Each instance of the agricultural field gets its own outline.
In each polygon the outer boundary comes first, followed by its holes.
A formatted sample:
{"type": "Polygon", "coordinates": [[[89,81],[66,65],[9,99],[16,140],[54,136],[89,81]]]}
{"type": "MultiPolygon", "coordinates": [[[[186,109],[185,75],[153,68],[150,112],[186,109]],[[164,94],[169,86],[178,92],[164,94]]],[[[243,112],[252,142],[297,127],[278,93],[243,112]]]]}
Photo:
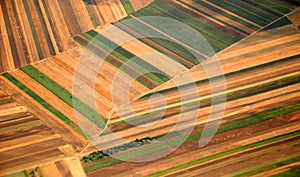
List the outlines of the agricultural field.
{"type": "MultiPolygon", "coordinates": [[[[134,117],[129,115],[121,120],[115,115],[111,116],[109,128],[115,133],[131,141],[137,138],[150,137],[158,137],[167,133],[171,130],[181,114],[186,114],[198,109],[201,113],[193,131],[183,144],[174,153],[153,162],[137,163],[124,162],[111,158],[103,158],[94,161],[82,162],[89,176],[96,176],[103,174],[114,176],[130,176],[134,175],[143,176],[197,176],[234,175],[248,176],[258,174],[263,176],[277,174],[297,167],[299,162],[299,125],[299,70],[300,52],[294,49],[299,48],[299,34],[293,25],[286,25],[276,29],[266,30],[257,33],[229,48],[219,53],[219,59],[225,75],[227,89],[226,93],[217,93],[218,97],[227,96],[226,107],[219,129],[208,145],[202,148],[197,148],[201,134],[210,112],[212,96],[208,85],[209,81],[205,79],[205,73],[200,69],[193,68],[191,72],[201,95],[200,100],[191,98],[182,104],[179,91],[173,86],[172,82],[164,84],[154,91],[131,103],[131,108],[140,116],[134,117]],[[152,104],[150,108],[149,101],[150,97],[157,93],[163,94],[168,107],[161,107],[159,100],[151,100],[152,104]],[[158,120],[160,122],[148,127],[143,127],[158,120]],[[243,65],[242,58],[248,61],[243,65]],[[131,125],[141,125],[137,127],[131,125]]],[[[155,142],[154,145],[128,154],[129,158],[137,158],[138,154],[142,156],[150,156],[162,152],[171,146],[155,147],[155,142]]],[[[110,149],[119,143],[108,134],[103,149],[110,149]]],[[[183,124],[178,128],[178,132],[188,128],[187,124],[183,124]]],[[[181,91],[190,89],[189,83],[181,87],[181,91]]],[[[171,136],[170,142],[175,139],[171,136]]]]}
{"type": "Polygon", "coordinates": [[[30,113],[28,109],[17,102],[7,94],[0,91],[0,133],[1,145],[0,152],[1,156],[0,163],[1,168],[0,173],[1,176],[25,169],[33,168],[40,165],[40,164],[58,161],[67,157],[67,156],[62,149],[68,146],[59,134],[55,134],[41,119],[30,113]]]}
{"type": "MultiPolygon", "coordinates": [[[[129,1],[113,0],[108,1],[96,0],[83,0],[78,1],[74,0],[67,0],[63,1],[53,0],[9,0],[0,2],[0,22],[1,26],[0,41],[1,50],[0,59],[0,72],[12,70],[43,59],[50,57],[67,50],[75,47],[72,37],[95,28],[103,26],[119,20],[127,16],[126,9],[131,8],[131,13],[135,12],[129,1]]],[[[140,3],[140,5],[135,8],[137,9],[141,8],[148,3],[140,3]]]]}
{"type": "Polygon", "coordinates": [[[300,152],[299,147],[300,119],[300,50],[300,20],[299,1],[261,0],[106,0],[65,0],[61,2],[57,0],[9,0],[0,2],[0,140],[0,176],[75,176],[218,176],[279,176],[299,173],[300,152]],[[187,35],[185,29],[169,30],[164,24],[158,25],[154,21],[148,20],[144,16],[157,16],[175,19],[201,34],[211,47],[204,46],[200,49],[192,45],[198,41],[192,37],[187,35]],[[184,135],[188,135],[180,147],[164,157],[151,161],[138,163],[129,161],[160,155],[171,149],[184,135]],[[206,69],[216,65],[220,65],[220,72],[209,75],[206,69]],[[112,131],[104,131],[99,141],[89,142],[95,137],[95,132],[101,132],[104,127],[112,131]],[[211,141],[205,146],[199,147],[199,138],[211,141]],[[149,32],[164,38],[148,37],[149,32]],[[221,125],[216,130],[212,128],[216,123],[221,125]],[[117,139],[114,135],[124,138],[127,142],[117,139]],[[135,20],[135,23],[126,23],[127,20],[135,20]],[[188,75],[190,79],[185,79],[183,75],[188,75]],[[222,81],[226,88],[222,89],[222,81]],[[190,51],[197,53],[196,57],[190,51]],[[177,40],[178,35],[183,37],[177,40]]]}

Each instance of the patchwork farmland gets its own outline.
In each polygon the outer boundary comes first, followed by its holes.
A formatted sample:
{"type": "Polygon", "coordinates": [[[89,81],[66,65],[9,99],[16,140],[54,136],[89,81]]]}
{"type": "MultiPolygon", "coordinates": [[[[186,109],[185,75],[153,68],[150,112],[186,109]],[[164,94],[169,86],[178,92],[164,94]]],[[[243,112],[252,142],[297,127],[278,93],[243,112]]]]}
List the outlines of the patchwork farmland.
{"type": "Polygon", "coordinates": [[[300,40],[299,25],[300,20],[299,1],[259,0],[223,0],[153,0],[92,0],[74,1],[23,0],[13,1],[0,1],[0,72],[4,72],[0,77],[0,138],[2,138],[0,149],[0,175],[19,176],[196,176],[252,176],[293,175],[299,173],[299,128],[300,40]],[[191,27],[202,35],[212,48],[199,48],[191,45],[193,40],[184,30],[171,30],[144,18],[146,16],[160,16],[174,19],[191,27]],[[180,147],[170,154],[156,160],[147,162],[130,162],[131,160],[156,156],[172,148],[178,139],[191,131],[180,147]],[[221,124],[206,146],[199,148],[199,139],[206,135],[206,125],[213,125],[216,121],[221,124]],[[103,128],[102,120],[112,132],[103,133],[100,144],[88,142],[103,128]],[[222,72],[209,78],[206,68],[218,63],[222,72]],[[183,74],[188,74],[193,81],[181,80],[179,88],[175,81],[183,74]],[[226,91],[219,87],[212,90],[211,86],[223,81],[226,85],[226,91]],[[162,137],[172,131],[164,140],[165,144],[158,147],[162,137]],[[164,38],[147,37],[149,33],[156,34],[164,38]],[[224,106],[225,110],[213,110],[214,106],[224,106]],[[114,134],[124,138],[128,143],[115,138],[114,134]],[[196,51],[198,58],[191,54],[187,49],[196,51]],[[160,57],[148,57],[145,53],[155,54],[160,57]],[[178,34],[189,40],[177,39],[178,34]],[[128,162],[113,157],[124,157],[128,162]],[[135,20],[135,23],[126,23],[126,20],[135,20]],[[119,46],[119,41],[126,41],[119,46]],[[101,67],[96,67],[100,61],[101,67]],[[176,130],[172,130],[176,123],[176,130]]]}

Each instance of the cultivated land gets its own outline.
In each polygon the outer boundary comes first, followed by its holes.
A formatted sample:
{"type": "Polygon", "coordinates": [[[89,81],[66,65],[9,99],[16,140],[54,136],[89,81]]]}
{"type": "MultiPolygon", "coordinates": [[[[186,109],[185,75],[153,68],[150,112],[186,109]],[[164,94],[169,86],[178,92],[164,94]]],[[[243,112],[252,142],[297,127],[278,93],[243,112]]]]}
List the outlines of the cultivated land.
{"type": "Polygon", "coordinates": [[[0,2],[0,48],[0,72],[20,68],[20,69],[0,75],[0,134],[4,138],[1,146],[0,175],[29,176],[131,176],[227,176],[273,175],[281,173],[292,174],[296,173],[300,158],[299,143],[299,112],[300,56],[299,11],[296,0],[292,3],[275,0],[226,0],[222,1],[210,0],[149,1],[119,0],[108,1],[92,0],[77,1],[20,0],[0,2]],[[172,32],[149,21],[137,19],[144,16],[160,16],[173,18],[190,26],[202,34],[211,45],[213,50],[202,49],[198,50],[188,41],[182,41],[173,37],[186,31],[172,32]],[[99,120],[107,122],[110,129],[117,135],[130,141],[147,142],[144,138],[153,137],[150,144],[136,148],[127,149],[123,142],[116,140],[108,132],[102,137],[100,145],[102,156],[98,160],[90,153],[96,150],[87,140],[103,128],[99,120]],[[152,157],[165,151],[192,126],[195,127],[184,143],[173,153],[155,161],[140,163],[123,162],[108,156],[113,153],[131,160],[143,157],[152,157]],[[199,148],[199,140],[206,124],[214,124],[208,119],[209,114],[219,120],[221,124],[215,135],[207,146],[199,148]],[[222,79],[217,72],[209,81],[204,69],[215,64],[214,57],[215,52],[226,81],[226,91],[221,90],[220,83],[222,79]],[[169,132],[181,116],[185,117],[163,146],[158,146],[159,137],[169,132]],[[134,24],[117,23],[113,26],[108,24],[126,17],[138,21],[134,24]],[[226,97],[225,113],[220,120],[220,110],[213,110],[211,106],[222,106],[222,100],[226,97]],[[168,39],[146,38],[147,32],[158,34],[168,39]],[[188,73],[194,81],[194,89],[190,82],[180,77],[188,73]],[[186,95],[185,99],[181,100],[182,93],[175,86],[174,78],[180,81],[180,90],[186,95]],[[189,53],[186,48],[199,53],[199,60],[189,53]],[[218,85],[213,96],[210,86],[212,82],[218,85]],[[135,115],[125,109],[128,101],[135,115]],[[143,53],[153,53],[160,57],[147,56],[143,53]],[[85,135],[80,129],[79,125],[84,125],[85,135]],[[135,127],[130,124],[141,125],[145,127],[135,127]],[[126,41],[119,46],[115,45],[121,41],[126,41]],[[161,101],[162,96],[165,100],[166,106],[161,101]],[[115,112],[123,115],[122,120],[115,112]],[[110,33],[105,33],[105,29],[110,29],[110,33]],[[95,67],[101,62],[101,68],[95,67]],[[24,67],[27,63],[35,63],[24,67]],[[78,79],[74,83],[74,75],[78,79]],[[195,118],[196,112],[201,113],[195,118]],[[154,96],[161,93],[161,97],[154,96]]]}
{"type": "MultiPolygon", "coordinates": [[[[0,64],[0,72],[12,70],[40,60],[46,58],[50,57],[67,50],[75,47],[72,38],[74,36],[95,28],[101,26],[117,21],[127,16],[126,10],[122,4],[121,0],[111,0],[107,1],[97,0],[86,0],[82,1],[70,0],[63,1],[51,0],[11,0],[7,1],[1,1],[0,6],[0,21],[1,25],[0,42],[1,47],[0,64]]],[[[135,4],[135,9],[139,9],[148,4],[148,2],[141,2],[135,4]]]]}

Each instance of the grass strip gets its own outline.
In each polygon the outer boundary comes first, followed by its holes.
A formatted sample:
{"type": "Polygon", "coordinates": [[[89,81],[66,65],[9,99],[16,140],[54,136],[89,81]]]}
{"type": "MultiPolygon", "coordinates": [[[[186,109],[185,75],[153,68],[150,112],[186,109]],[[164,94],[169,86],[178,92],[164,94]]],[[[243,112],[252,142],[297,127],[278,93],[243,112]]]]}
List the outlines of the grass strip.
{"type": "Polygon", "coordinates": [[[243,9],[239,7],[235,7],[231,4],[226,1],[212,0],[208,0],[209,2],[214,3],[214,4],[227,10],[233,12],[231,13],[237,14],[237,15],[253,22],[259,25],[264,26],[270,23],[270,21],[263,18],[255,14],[253,14],[244,9],[243,9]]]}
{"type": "Polygon", "coordinates": [[[225,156],[232,155],[232,154],[244,151],[248,149],[254,148],[260,146],[274,142],[294,136],[300,134],[300,131],[297,131],[282,135],[281,135],[264,140],[257,142],[249,144],[223,152],[219,153],[209,156],[202,158],[183,164],[177,166],[161,171],[148,175],[148,177],[156,177],[169,174],[170,173],[187,168],[193,166],[201,164],[206,162],[209,161],[224,157],[225,156]]]}
{"type": "Polygon", "coordinates": [[[267,0],[255,0],[255,1],[268,7],[272,9],[276,10],[285,14],[289,13],[291,11],[288,9],[273,3],[267,0]]]}
{"type": "Polygon", "coordinates": [[[32,90],[29,89],[15,78],[10,74],[8,73],[4,73],[3,76],[10,81],[20,89],[23,91],[39,103],[45,108],[60,119],[75,130],[82,135],[83,135],[79,127],[67,117],[63,114],[57,110],[43,99],[32,91],[32,90]]]}
{"type": "Polygon", "coordinates": [[[255,7],[265,11],[269,13],[278,17],[282,17],[282,14],[279,13],[271,9],[261,5],[258,3],[253,2],[255,1],[244,0],[240,0],[251,5],[255,7]]]}
{"type": "Polygon", "coordinates": [[[269,25],[262,29],[262,31],[263,31],[276,28],[286,25],[292,24],[292,22],[288,19],[289,18],[285,16],[280,19],[269,25]]]}
{"type": "Polygon", "coordinates": [[[129,15],[135,12],[135,11],[131,4],[129,0],[121,0],[121,2],[127,14],[129,15]]]}
{"type": "Polygon", "coordinates": [[[75,97],[69,92],[64,88],[58,84],[36,68],[31,65],[29,65],[22,68],[20,69],[23,71],[36,81],[53,93],[70,106],[72,107],[84,116],[100,127],[104,126],[107,120],[101,115],[96,111],[90,107],[80,100],[75,97]],[[73,104],[73,101],[75,101],[76,105],[73,104]]]}
{"type": "Polygon", "coordinates": [[[268,13],[262,11],[262,9],[258,10],[257,8],[250,5],[251,4],[244,3],[240,0],[228,0],[226,1],[230,2],[235,5],[241,7],[241,8],[246,10],[252,13],[257,15],[257,16],[265,18],[271,21],[273,21],[277,19],[276,17],[272,16],[268,13]]]}

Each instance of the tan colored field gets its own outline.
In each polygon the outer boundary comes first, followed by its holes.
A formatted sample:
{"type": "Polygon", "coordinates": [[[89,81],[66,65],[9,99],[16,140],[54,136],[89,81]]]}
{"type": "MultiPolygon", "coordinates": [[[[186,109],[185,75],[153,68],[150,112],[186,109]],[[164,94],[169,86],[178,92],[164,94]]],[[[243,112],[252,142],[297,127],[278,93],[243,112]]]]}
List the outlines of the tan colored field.
{"type": "Polygon", "coordinates": [[[133,7],[135,11],[137,11],[146,6],[152,2],[154,1],[152,0],[130,0],[130,2],[133,7]]]}
{"type": "Polygon", "coordinates": [[[57,177],[62,176],[62,177],[66,176],[79,177],[85,177],[86,175],[81,165],[79,158],[71,157],[73,158],[70,158],[60,161],[41,166],[40,168],[44,177],[57,177]]]}

